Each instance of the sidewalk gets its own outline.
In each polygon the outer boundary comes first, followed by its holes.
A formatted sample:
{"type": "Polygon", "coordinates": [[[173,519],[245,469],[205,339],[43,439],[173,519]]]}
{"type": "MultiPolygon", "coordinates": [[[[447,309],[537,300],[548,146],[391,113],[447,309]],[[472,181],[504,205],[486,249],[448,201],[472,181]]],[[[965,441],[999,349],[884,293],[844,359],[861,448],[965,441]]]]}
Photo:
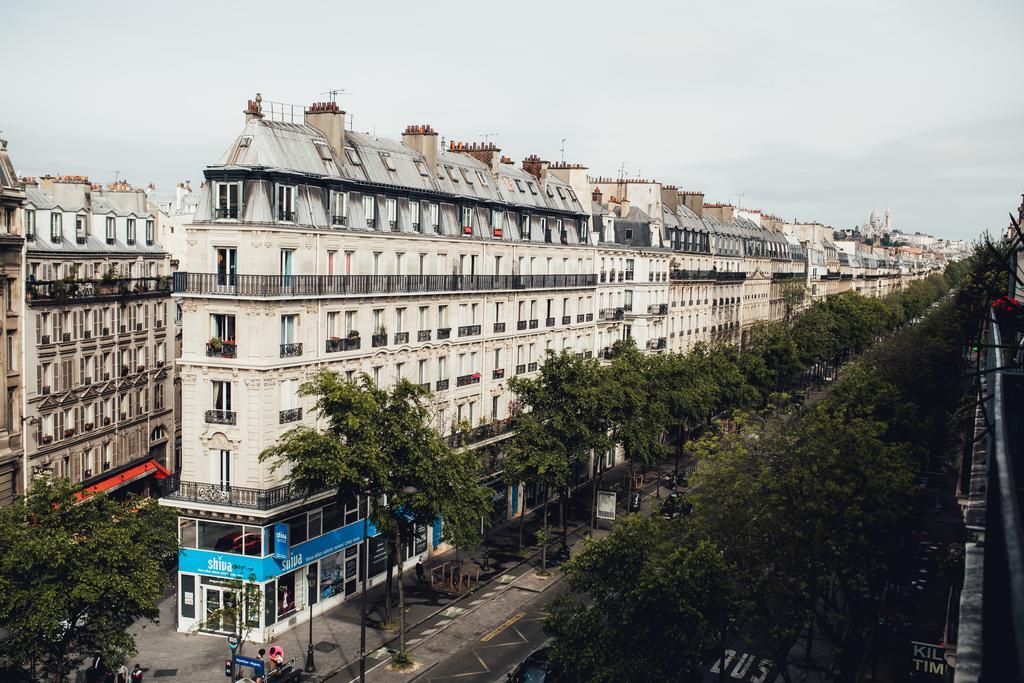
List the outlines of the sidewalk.
{"type": "MultiPolygon", "coordinates": [[[[407,639],[409,643],[434,622],[452,621],[454,617],[481,606],[481,600],[495,599],[518,579],[520,587],[540,564],[539,548],[532,545],[536,532],[541,528],[542,508],[527,515],[524,531],[524,555],[517,553],[519,518],[507,521],[486,533],[487,563],[483,546],[458,552],[465,566],[480,566],[480,584],[475,592],[460,596],[451,596],[417,584],[414,571],[405,572],[407,639]],[[441,615],[449,606],[455,609],[441,615]]],[[[133,629],[139,654],[135,659],[146,669],[146,679],[166,682],[221,683],[225,682],[224,661],[231,657],[226,638],[204,634],[185,634],[174,631],[176,594],[171,594],[160,604],[160,623],[137,623],[133,629]]],[[[356,596],[313,620],[313,641],[317,671],[310,679],[347,681],[358,675],[361,599],[356,596]]],[[[377,628],[383,620],[385,597],[383,584],[367,591],[367,652],[376,654],[367,658],[367,671],[387,657],[385,646],[397,647],[397,635],[377,628]]],[[[284,648],[286,660],[294,657],[300,668],[304,663],[309,640],[308,624],[302,624],[278,637],[273,643],[284,648]]],[[[569,528],[577,527],[576,540],[588,531],[591,488],[588,482],[570,497],[569,528]]],[[[549,561],[561,541],[558,499],[549,506],[549,561]]],[[[630,464],[625,463],[604,473],[602,488],[612,488],[622,483],[630,464]]],[[[424,564],[428,574],[431,567],[456,558],[456,549],[429,558],[424,564]]],[[[253,656],[258,649],[269,645],[244,644],[239,653],[253,656]]],[[[624,496],[620,494],[620,515],[623,510],[624,496]]],[[[397,608],[397,591],[395,587],[393,608],[397,608]]],[[[646,481],[654,482],[652,470],[646,481]]]]}

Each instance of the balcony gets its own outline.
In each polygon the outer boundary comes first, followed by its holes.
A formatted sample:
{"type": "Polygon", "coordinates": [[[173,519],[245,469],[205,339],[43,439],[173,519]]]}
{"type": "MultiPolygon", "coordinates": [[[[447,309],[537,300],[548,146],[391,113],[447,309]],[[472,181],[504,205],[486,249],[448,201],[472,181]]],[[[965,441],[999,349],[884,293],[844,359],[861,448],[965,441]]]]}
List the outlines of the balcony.
{"type": "Polygon", "coordinates": [[[216,342],[207,342],[206,347],[206,354],[208,357],[237,358],[237,347],[235,341],[218,341],[216,342]]]}
{"type": "Polygon", "coordinates": [[[667,346],[667,341],[665,337],[659,337],[657,338],[649,339],[647,343],[647,348],[650,350],[664,350],[667,346]]]}
{"type": "Polygon", "coordinates": [[[435,386],[435,390],[438,391],[447,390],[449,387],[449,381],[450,380],[446,379],[436,381],[435,386]]]}
{"type": "Polygon", "coordinates": [[[221,208],[215,209],[214,215],[216,219],[233,219],[237,220],[238,216],[238,207],[221,208]]]}
{"type": "Polygon", "coordinates": [[[528,322],[525,320],[521,320],[517,321],[517,330],[519,331],[526,330],[527,328],[528,322]]]}
{"type": "Polygon", "coordinates": [[[577,314],[576,319],[576,323],[581,323],[585,322],[586,318],[585,314],[577,314]]]}
{"type": "Polygon", "coordinates": [[[173,274],[174,292],[186,294],[242,296],[246,297],[353,296],[472,291],[539,290],[581,288],[594,288],[598,277],[594,274],[504,275],[229,275],[213,273],[178,272],[173,274]]]}
{"type": "Polygon", "coordinates": [[[515,370],[515,374],[519,375],[520,374],[524,374],[526,371],[526,364],[517,364],[515,370]]]}
{"type": "Polygon", "coordinates": [[[458,336],[461,337],[467,336],[478,335],[481,333],[481,325],[476,325],[460,326],[458,329],[458,336]]]}
{"type": "Polygon", "coordinates": [[[539,320],[537,319],[532,319],[528,321],[528,328],[531,329],[537,329],[539,326],[539,320]]]}
{"type": "Polygon", "coordinates": [[[396,332],[394,335],[394,344],[405,344],[409,343],[409,332],[396,332]]]}
{"type": "Polygon", "coordinates": [[[432,337],[432,330],[419,330],[417,334],[417,341],[422,342],[430,341],[432,337]]]}
{"type": "Polygon", "coordinates": [[[492,370],[492,379],[501,379],[505,377],[505,372],[504,368],[500,368],[492,370]]]}
{"type": "Polygon", "coordinates": [[[506,329],[506,323],[502,322],[496,322],[493,326],[493,333],[504,333],[506,329]]]}
{"type": "Polygon", "coordinates": [[[457,387],[462,387],[480,383],[481,373],[472,373],[457,377],[456,383],[457,387]]]}
{"type": "Polygon", "coordinates": [[[305,499],[305,493],[288,484],[266,489],[259,489],[180,480],[179,474],[175,473],[160,482],[164,492],[163,497],[172,500],[259,510],[267,510],[305,499]]]}
{"type": "Polygon", "coordinates": [[[622,321],[625,317],[625,307],[619,307],[617,308],[608,308],[602,309],[599,313],[599,319],[605,321],[622,321]]]}
{"type": "Polygon", "coordinates": [[[594,319],[594,314],[592,313],[587,313],[586,316],[586,321],[591,323],[594,319]]]}
{"type": "Polygon", "coordinates": [[[554,326],[556,322],[556,318],[552,317],[549,317],[545,319],[545,323],[546,327],[550,327],[554,326]]]}
{"type": "Polygon", "coordinates": [[[539,366],[537,362],[532,362],[527,365],[527,371],[529,372],[533,372],[537,371],[539,366]]]}
{"type": "Polygon", "coordinates": [[[719,282],[744,282],[747,276],[746,272],[728,271],[717,271],[715,274],[715,280],[719,282]]]}
{"type": "Polygon", "coordinates": [[[361,347],[361,339],[357,336],[344,338],[332,337],[326,340],[325,351],[329,353],[342,351],[357,350],[361,347]]]}
{"type": "Polygon", "coordinates": [[[295,222],[295,212],[279,209],[277,213],[277,220],[287,222],[295,222]]]}
{"type": "Polygon", "coordinates": [[[667,303],[660,304],[652,304],[648,305],[647,311],[648,315],[654,315],[663,316],[668,314],[669,307],[667,303]]]}
{"type": "Polygon", "coordinates": [[[626,270],[625,272],[624,270],[625,279],[626,281],[630,281],[634,280],[634,271],[632,270],[626,270]]]}
{"type": "Polygon", "coordinates": [[[213,409],[205,411],[205,421],[207,424],[236,425],[236,411],[213,409]]]}
{"type": "Polygon", "coordinates": [[[26,299],[31,306],[60,305],[75,301],[109,301],[130,298],[138,298],[167,296],[171,291],[171,278],[165,276],[161,277],[82,280],[43,280],[31,281],[26,284],[26,299]]]}
{"type": "Polygon", "coordinates": [[[280,345],[280,357],[284,358],[289,357],[298,357],[302,355],[302,343],[285,343],[280,345]]]}
{"type": "Polygon", "coordinates": [[[670,281],[711,281],[715,280],[716,271],[712,270],[699,270],[677,269],[670,270],[670,281]]]}
{"type": "Polygon", "coordinates": [[[388,338],[386,333],[379,333],[371,335],[371,347],[375,348],[380,347],[386,346],[388,338]]]}
{"type": "Polygon", "coordinates": [[[442,328],[438,328],[436,337],[438,340],[449,339],[451,335],[451,328],[447,327],[442,328]]]}
{"type": "Polygon", "coordinates": [[[294,408],[282,410],[279,413],[279,423],[284,424],[299,421],[302,419],[302,407],[294,408]]]}
{"type": "Polygon", "coordinates": [[[477,443],[500,436],[512,434],[513,428],[513,418],[507,418],[503,420],[497,420],[484,423],[466,432],[457,432],[448,436],[448,442],[452,447],[465,446],[477,443]]]}
{"type": "Polygon", "coordinates": [[[600,273],[599,280],[602,284],[603,283],[607,281],[607,273],[606,271],[602,271],[600,273]]]}

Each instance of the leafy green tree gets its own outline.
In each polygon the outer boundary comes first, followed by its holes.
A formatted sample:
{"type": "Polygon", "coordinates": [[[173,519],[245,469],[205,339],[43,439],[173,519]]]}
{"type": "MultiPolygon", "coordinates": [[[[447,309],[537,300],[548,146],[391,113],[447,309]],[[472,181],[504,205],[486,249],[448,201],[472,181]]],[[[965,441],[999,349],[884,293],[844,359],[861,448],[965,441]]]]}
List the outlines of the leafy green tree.
{"type": "Polygon", "coordinates": [[[621,443],[628,458],[648,465],[661,462],[667,453],[664,437],[665,430],[670,418],[665,394],[657,389],[661,386],[653,374],[657,364],[651,362],[651,356],[640,353],[631,339],[616,342],[613,348],[615,352],[607,376],[611,379],[606,384],[613,441],[621,443]]]}
{"type": "Polygon", "coordinates": [[[736,613],[736,591],[732,570],[714,544],[687,534],[681,525],[656,517],[630,516],[618,521],[609,536],[592,542],[565,566],[572,594],[555,599],[545,623],[545,631],[554,638],[548,655],[561,680],[603,682],[669,680],[699,680],[702,660],[708,649],[721,645],[723,616],[736,613]]]}
{"type": "Polygon", "coordinates": [[[285,433],[275,445],[263,451],[260,458],[289,468],[288,480],[301,491],[311,493],[333,487],[341,500],[368,493],[375,499],[369,517],[383,537],[392,539],[392,557],[397,569],[399,600],[399,653],[406,658],[403,568],[403,549],[417,527],[428,525],[440,518],[444,521],[442,535],[445,540],[455,537],[464,542],[481,517],[487,516],[491,505],[490,492],[478,482],[479,464],[472,452],[452,448],[435,428],[427,391],[404,380],[389,389],[379,387],[365,374],[351,380],[324,369],[300,388],[300,395],[316,397],[315,410],[324,430],[300,426],[285,433]]]}
{"type": "Polygon", "coordinates": [[[75,488],[65,480],[42,479],[33,485],[27,496],[0,510],[0,621],[12,636],[0,644],[0,656],[17,667],[36,659],[49,679],[61,683],[89,656],[98,654],[110,661],[121,661],[137,652],[129,627],[136,619],[158,620],[158,604],[168,586],[167,568],[178,552],[175,513],[149,499],[116,500],[100,493],[78,501],[75,488]]]}
{"type": "Polygon", "coordinates": [[[245,645],[253,631],[259,627],[261,610],[264,604],[264,594],[252,574],[247,580],[235,579],[228,580],[223,586],[226,598],[222,607],[204,612],[204,618],[193,626],[192,632],[196,633],[205,630],[222,632],[229,631],[238,637],[239,642],[236,654],[243,654],[245,645]]]}

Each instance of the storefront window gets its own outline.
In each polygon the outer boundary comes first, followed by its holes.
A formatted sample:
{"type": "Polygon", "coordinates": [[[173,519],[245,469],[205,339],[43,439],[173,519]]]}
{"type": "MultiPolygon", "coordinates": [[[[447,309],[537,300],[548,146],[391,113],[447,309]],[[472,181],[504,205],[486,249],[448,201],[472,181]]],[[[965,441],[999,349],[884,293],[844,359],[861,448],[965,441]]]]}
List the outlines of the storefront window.
{"type": "Polygon", "coordinates": [[[264,616],[265,618],[265,626],[270,626],[276,622],[276,599],[275,582],[269,582],[264,586],[265,608],[264,616]]]}
{"type": "Polygon", "coordinates": [[[344,515],[343,510],[340,504],[336,502],[322,509],[322,532],[326,533],[344,526],[344,515]]]}
{"type": "Polygon", "coordinates": [[[344,580],[342,551],[339,551],[320,560],[320,594],[321,598],[326,599],[342,592],[344,580]]]}
{"type": "Polygon", "coordinates": [[[287,574],[280,576],[277,581],[277,618],[280,619],[296,611],[295,594],[295,584],[296,572],[294,571],[287,574]]]}
{"type": "Polygon", "coordinates": [[[262,530],[258,527],[251,527],[233,524],[226,524],[217,522],[202,521],[198,522],[198,548],[203,549],[252,556],[260,556],[262,548],[262,530]]]}
{"type": "Polygon", "coordinates": [[[293,547],[307,540],[307,515],[304,513],[284,521],[289,527],[289,544],[293,547]]]}
{"type": "Polygon", "coordinates": [[[181,547],[186,548],[196,548],[197,541],[196,534],[196,521],[191,519],[179,519],[179,542],[181,547]]]}

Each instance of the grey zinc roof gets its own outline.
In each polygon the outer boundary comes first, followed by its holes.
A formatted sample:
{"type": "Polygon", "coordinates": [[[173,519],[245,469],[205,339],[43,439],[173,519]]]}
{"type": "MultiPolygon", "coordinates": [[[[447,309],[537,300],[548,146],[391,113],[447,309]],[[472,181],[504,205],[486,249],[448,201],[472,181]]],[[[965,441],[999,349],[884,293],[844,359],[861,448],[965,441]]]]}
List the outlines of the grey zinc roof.
{"type": "Polygon", "coordinates": [[[428,174],[422,176],[415,162],[424,160],[417,152],[400,142],[352,131],[346,131],[345,138],[346,144],[355,150],[359,163],[355,164],[348,158],[347,151],[341,162],[344,178],[366,181],[386,185],[436,192],[441,189],[437,179],[428,174]],[[390,170],[385,163],[384,153],[395,170],[390,170]]]}
{"type": "Polygon", "coordinates": [[[326,145],[326,140],[320,131],[308,125],[253,119],[247,123],[242,132],[214,165],[224,167],[236,166],[278,168],[316,175],[340,175],[335,160],[323,160],[313,141],[321,141],[326,145]]]}

